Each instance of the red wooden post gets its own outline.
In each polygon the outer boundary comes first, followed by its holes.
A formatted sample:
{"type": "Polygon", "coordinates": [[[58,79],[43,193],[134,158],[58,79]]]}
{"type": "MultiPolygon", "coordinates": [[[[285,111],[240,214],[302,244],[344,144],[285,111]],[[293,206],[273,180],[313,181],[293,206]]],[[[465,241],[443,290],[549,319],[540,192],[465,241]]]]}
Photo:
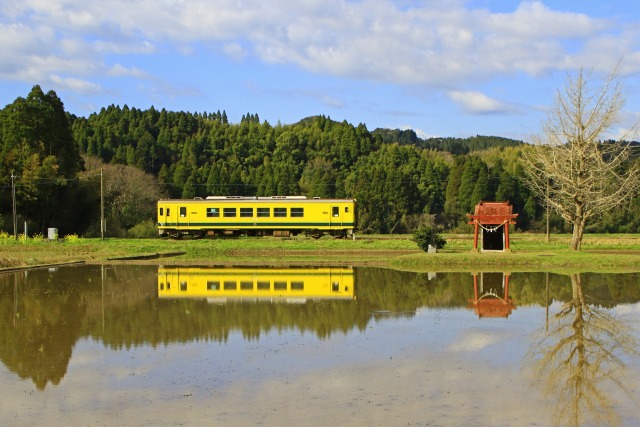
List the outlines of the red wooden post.
{"type": "Polygon", "coordinates": [[[478,275],[476,274],[473,275],[474,281],[474,304],[477,304],[478,302],[479,297],[478,286],[478,275]]]}
{"type": "Polygon", "coordinates": [[[505,226],[505,249],[506,251],[510,251],[509,240],[509,221],[505,221],[504,228],[505,226]]]}
{"type": "Polygon", "coordinates": [[[504,278],[505,282],[504,299],[506,303],[509,303],[509,279],[510,275],[505,273],[503,273],[505,277],[504,278]]]}
{"type": "Polygon", "coordinates": [[[474,232],[474,243],[473,248],[476,252],[477,250],[478,239],[479,227],[479,223],[476,219],[476,221],[474,221],[475,225],[474,232]]]}

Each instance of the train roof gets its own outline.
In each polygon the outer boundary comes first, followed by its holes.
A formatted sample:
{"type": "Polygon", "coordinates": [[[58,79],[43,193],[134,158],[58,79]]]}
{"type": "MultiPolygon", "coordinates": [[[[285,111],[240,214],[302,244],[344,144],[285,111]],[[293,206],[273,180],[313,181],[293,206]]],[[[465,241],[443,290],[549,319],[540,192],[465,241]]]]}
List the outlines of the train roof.
{"type": "Polygon", "coordinates": [[[268,197],[248,196],[207,196],[206,199],[209,200],[225,200],[229,199],[238,200],[280,200],[284,199],[287,200],[291,199],[300,200],[305,200],[308,198],[305,196],[272,196],[268,197]]]}
{"type": "Polygon", "coordinates": [[[305,196],[272,196],[268,197],[246,196],[208,196],[205,198],[183,199],[161,199],[160,202],[173,202],[177,203],[194,202],[263,202],[302,202],[306,203],[321,202],[355,202],[355,199],[341,199],[333,198],[333,199],[313,197],[314,198],[308,198],[305,196]]]}

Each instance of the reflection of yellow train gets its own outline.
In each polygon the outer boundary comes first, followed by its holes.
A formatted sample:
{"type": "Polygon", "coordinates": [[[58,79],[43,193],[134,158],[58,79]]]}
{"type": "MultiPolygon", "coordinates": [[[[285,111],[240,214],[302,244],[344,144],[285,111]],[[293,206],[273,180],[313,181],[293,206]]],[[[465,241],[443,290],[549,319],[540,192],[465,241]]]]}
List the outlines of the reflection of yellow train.
{"type": "Polygon", "coordinates": [[[162,298],[205,298],[213,302],[223,302],[230,299],[248,301],[268,300],[290,302],[304,302],[311,299],[354,299],[354,276],[352,268],[293,268],[289,269],[267,268],[211,268],[189,267],[161,267],[158,271],[158,295],[162,298]]]}
{"type": "Polygon", "coordinates": [[[212,196],[205,199],[190,199],[159,200],[158,205],[158,230],[160,235],[169,235],[176,238],[186,235],[197,237],[220,235],[232,235],[243,234],[259,236],[277,236],[284,237],[301,233],[317,238],[326,233],[338,237],[352,236],[356,227],[355,199],[311,199],[301,196],[248,197],[232,196],[212,196]]]}

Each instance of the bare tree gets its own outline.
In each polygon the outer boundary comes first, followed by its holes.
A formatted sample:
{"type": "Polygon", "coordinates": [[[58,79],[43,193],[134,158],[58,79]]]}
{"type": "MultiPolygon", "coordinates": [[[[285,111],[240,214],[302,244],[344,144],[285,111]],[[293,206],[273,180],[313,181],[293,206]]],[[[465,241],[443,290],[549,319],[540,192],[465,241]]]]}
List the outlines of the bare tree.
{"type": "Polygon", "coordinates": [[[132,166],[104,164],[98,159],[93,157],[85,157],[85,164],[86,169],[85,176],[95,176],[98,169],[103,169],[104,177],[104,200],[106,215],[110,228],[111,235],[119,230],[127,230],[147,220],[153,220],[155,216],[156,204],[159,199],[167,197],[154,176],[132,166]]]}
{"type": "Polygon", "coordinates": [[[626,99],[616,67],[597,89],[592,89],[582,69],[576,76],[569,76],[563,91],[557,92],[552,109],[542,127],[542,134],[533,138],[534,144],[524,151],[524,165],[528,172],[527,185],[548,205],[573,226],[571,249],[580,250],[586,224],[589,219],[611,210],[635,194],[640,187],[639,163],[630,161],[631,146],[627,141],[637,129],[636,125],[616,142],[602,142],[603,135],[619,120],[626,99]]]}

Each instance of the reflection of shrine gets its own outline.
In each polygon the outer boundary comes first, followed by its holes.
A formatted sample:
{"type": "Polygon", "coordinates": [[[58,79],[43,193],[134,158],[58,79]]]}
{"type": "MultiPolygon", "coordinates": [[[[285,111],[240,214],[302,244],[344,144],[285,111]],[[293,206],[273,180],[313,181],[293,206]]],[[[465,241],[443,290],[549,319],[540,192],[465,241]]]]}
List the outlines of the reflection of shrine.
{"type": "Polygon", "coordinates": [[[469,300],[471,304],[467,307],[475,309],[479,318],[502,317],[507,318],[516,307],[509,295],[509,281],[510,275],[506,273],[487,273],[473,274],[474,282],[474,298],[469,300]]]}
{"type": "Polygon", "coordinates": [[[474,215],[466,214],[470,221],[469,224],[474,224],[474,243],[473,250],[478,251],[479,228],[482,228],[482,251],[510,251],[509,232],[509,224],[515,224],[515,218],[519,215],[512,213],[513,207],[507,202],[486,202],[482,201],[475,206],[474,215]]]}
{"type": "Polygon", "coordinates": [[[354,277],[353,270],[347,267],[333,268],[289,268],[285,269],[269,268],[253,268],[249,267],[239,268],[187,267],[162,267],[158,268],[158,297],[163,298],[205,298],[210,302],[226,302],[227,300],[289,302],[303,303],[308,300],[331,299],[354,299],[354,277]]]}

